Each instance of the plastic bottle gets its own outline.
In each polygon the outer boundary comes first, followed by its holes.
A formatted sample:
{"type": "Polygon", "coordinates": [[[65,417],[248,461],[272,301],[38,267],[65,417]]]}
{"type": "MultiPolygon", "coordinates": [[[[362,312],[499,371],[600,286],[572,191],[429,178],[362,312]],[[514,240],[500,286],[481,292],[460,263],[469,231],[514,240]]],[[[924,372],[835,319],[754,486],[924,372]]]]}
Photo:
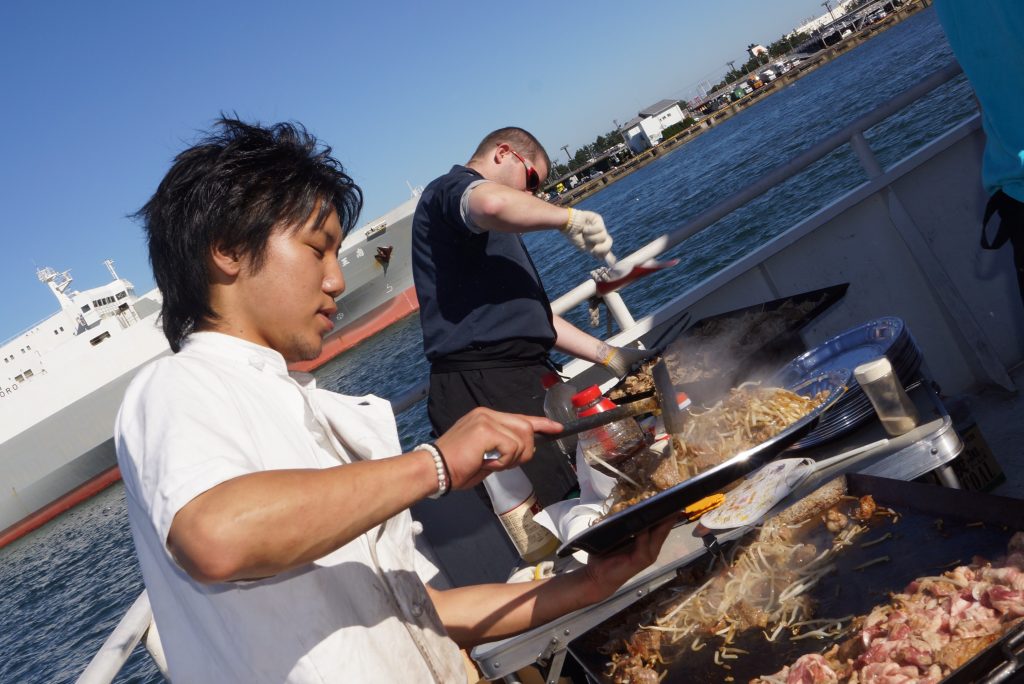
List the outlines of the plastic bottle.
{"type": "MultiPolygon", "coordinates": [[[[653,441],[666,434],[666,430],[663,419],[660,413],[656,416],[651,416],[640,421],[638,423],[645,433],[649,441],[653,441]]],[[[693,403],[686,393],[679,391],[677,393],[677,404],[680,410],[685,410],[693,403]]]]}
{"type": "Polygon", "coordinates": [[[535,563],[557,550],[560,541],[551,532],[534,520],[534,515],[542,510],[538,502],[532,484],[519,467],[492,473],[482,481],[490,498],[493,509],[520,556],[528,563],[535,563]]]}
{"type": "MultiPolygon", "coordinates": [[[[542,377],[542,385],[546,391],[543,406],[545,415],[563,425],[576,419],[576,411],[572,403],[573,396],[577,393],[577,389],[572,385],[562,381],[556,373],[552,372],[542,377]]],[[[570,463],[574,464],[577,445],[577,435],[571,435],[556,440],[556,444],[563,455],[570,463]]]]}
{"type": "MultiPolygon", "coordinates": [[[[593,468],[608,475],[618,475],[615,471],[608,468],[625,460],[646,446],[643,432],[634,418],[626,418],[579,434],[579,441],[585,461],[593,468]]],[[[615,404],[603,396],[598,385],[593,385],[576,394],[571,400],[580,418],[615,408],[615,404]]]]}
{"type": "Polygon", "coordinates": [[[895,373],[888,358],[882,357],[856,367],[853,374],[873,406],[886,432],[891,436],[897,436],[906,433],[918,425],[919,419],[916,409],[895,373]]]}

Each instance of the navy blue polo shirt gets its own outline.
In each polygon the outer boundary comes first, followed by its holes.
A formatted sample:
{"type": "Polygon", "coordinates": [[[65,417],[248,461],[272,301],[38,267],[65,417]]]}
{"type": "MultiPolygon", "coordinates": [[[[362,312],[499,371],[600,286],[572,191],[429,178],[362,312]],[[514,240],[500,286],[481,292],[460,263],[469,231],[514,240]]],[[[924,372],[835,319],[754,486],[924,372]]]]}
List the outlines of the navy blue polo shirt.
{"type": "Polygon", "coordinates": [[[413,271],[426,356],[432,363],[440,361],[479,363],[484,367],[496,367],[507,361],[542,359],[555,342],[551,309],[540,278],[518,234],[484,231],[476,232],[467,225],[461,211],[463,194],[473,183],[486,182],[478,172],[457,164],[449,172],[430,183],[423,192],[414,214],[412,241],[413,271]]]}

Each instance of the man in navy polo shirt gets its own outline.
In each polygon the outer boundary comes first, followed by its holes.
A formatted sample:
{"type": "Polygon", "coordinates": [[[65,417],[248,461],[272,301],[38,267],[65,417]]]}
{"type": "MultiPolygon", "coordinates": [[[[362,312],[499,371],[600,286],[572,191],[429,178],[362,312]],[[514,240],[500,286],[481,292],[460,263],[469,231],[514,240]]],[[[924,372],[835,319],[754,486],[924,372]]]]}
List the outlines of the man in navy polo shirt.
{"type": "MultiPolygon", "coordinates": [[[[543,285],[519,234],[539,230],[559,230],[577,247],[602,260],[613,244],[599,213],[554,206],[533,196],[550,169],[550,158],[535,137],[523,129],[508,126],[486,135],[466,165],[458,165],[426,186],[416,210],[413,225],[413,267],[426,355],[431,364],[428,416],[439,435],[476,406],[535,415],[543,415],[542,377],[551,370],[547,358],[551,348],[606,366],[610,373],[622,375],[648,352],[609,346],[552,313],[543,285]]],[[[536,458],[523,466],[543,507],[562,499],[577,485],[573,469],[553,445],[538,446],[536,458]]]]}

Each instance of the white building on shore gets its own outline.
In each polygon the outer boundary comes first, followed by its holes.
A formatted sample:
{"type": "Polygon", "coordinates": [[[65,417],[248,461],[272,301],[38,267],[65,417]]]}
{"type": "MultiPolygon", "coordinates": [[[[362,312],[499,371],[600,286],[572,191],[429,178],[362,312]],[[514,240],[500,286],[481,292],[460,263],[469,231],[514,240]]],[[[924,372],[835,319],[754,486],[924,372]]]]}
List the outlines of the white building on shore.
{"type": "Polygon", "coordinates": [[[684,120],[685,115],[677,100],[662,100],[638,112],[638,116],[623,125],[621,129],[624,141],[635,154],[659,144],[663,137],[662,133],[667,128],[684,120]]]}
{"type": "Polygon", "coordinates": [[[800,33],[811,33],[820,28],[829,24],[847,14],[850,8],[855,4],[857,0],[844,0],[843,2],[839,2],[825,13],[815,18],[808,18],[789,35],[800,33]]]}

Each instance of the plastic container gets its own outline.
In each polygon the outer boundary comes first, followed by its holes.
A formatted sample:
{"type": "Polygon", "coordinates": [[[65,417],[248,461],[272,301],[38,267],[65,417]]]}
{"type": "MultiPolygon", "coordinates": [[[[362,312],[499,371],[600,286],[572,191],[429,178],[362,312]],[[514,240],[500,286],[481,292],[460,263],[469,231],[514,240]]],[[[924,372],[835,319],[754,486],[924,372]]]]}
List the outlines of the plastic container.
{"type": "MultiPolygon", "coordinates": [[[[600,472],[614,476],[618,475],[616,465],[626,460],[646,446],[645,435],[634,418],[626,418],[579,434],[579,443],[585,462],[600,472]]],[[[574,395],[572,402],[580,418],[615,408],[615,404],[601,394],[600,389],[596,384],[574,395]]]]}
{"type": "MultiPolygon", "coordinates": [[[[666,435],[666,430],[663,419],[660,413],[656,416],[651,416],[640,421],[639,424],[647,436],[649,441],[653,441],[666,435]]],[[[677,404],[680,410],[684,410],[689,407],[692,403],[691,399],[683,392],[679,391],[677,394],[677,404]]]]}
{"type": "Polygon", "coordinates": [[[556,551],[561,542],[547,529],[534,520],[534,515],[543,510],[539,504],[532,484],[520,467],[492,473],[484,479],[483,483],[491,501],[493,509],[522,559],[529,563],[535,563],[556,551]]]}
{"type": "Polygon", "coordinates": [[[857,366],[854,370],[854,375],[873,406],[886,432],[891,436],[897,436],[905,433],[918,426],[919,418],[916,409],[894,371],[888,358],[882,357],[857,366]]]}
{"type": "MultiPolygon", "coordinates": [[[[577,414],[572,403],[573,396],[577,393],[577,389],[572,385],[562,381],[556,373],[552,372],[542,377],[542,385],[546,391],[543,406],[544,412],[547,417],[560,423],[565,424],[574,420],[577,414]]],[[[578,439],[575,434],[555,440],[560,451],[570,464],[574,465],[578,439]]]]}

